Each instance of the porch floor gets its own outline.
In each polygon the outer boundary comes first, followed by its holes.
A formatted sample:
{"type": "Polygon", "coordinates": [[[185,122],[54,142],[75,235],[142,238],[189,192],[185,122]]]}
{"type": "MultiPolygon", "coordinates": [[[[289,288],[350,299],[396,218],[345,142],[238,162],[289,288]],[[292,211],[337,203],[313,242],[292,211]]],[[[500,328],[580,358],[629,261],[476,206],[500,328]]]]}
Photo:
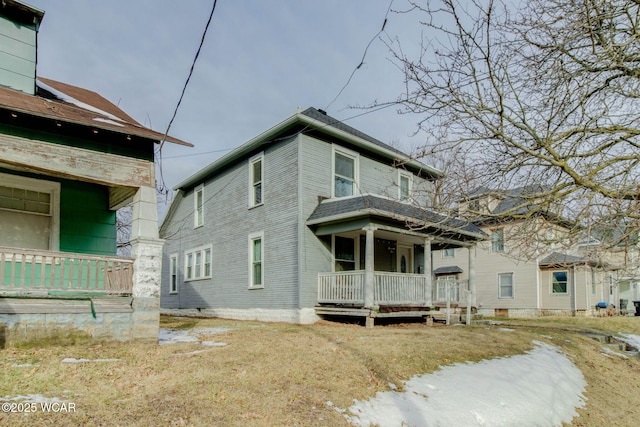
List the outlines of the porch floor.
{"type": "MultiPolygon", "coordinates": [[[[345,306],[330,306],[324,305],[315,307],[316,315],[323,316],[350,317],[360,317],[365,318],[365,327],[373,327],[376,319],[423,319],[427,325],[431,325],[434,321],[441,322],[446,322],[446,311],[441,310],[437,306],[435,310],[428,307],[379,307],[379,309],[368,309],[363,307],[345,306]]],[[[450,313],[450,321],[453,323],[458,323],[462,321],[462,317],[461,313],[450,313]]],[[[452,305],[452,308],[457,308],[452,305]]]]}

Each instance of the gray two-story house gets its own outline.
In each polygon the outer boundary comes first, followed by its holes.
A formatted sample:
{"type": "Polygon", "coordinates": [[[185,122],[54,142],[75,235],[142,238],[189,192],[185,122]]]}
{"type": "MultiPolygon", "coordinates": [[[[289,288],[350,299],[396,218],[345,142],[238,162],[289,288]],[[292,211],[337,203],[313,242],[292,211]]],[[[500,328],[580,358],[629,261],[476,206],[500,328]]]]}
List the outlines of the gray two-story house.
{"type": "MultiPolygon", "coordinates": [[[[365,316],[372,325],[374,317],[399,311],[424,312],[432,308],[439,300],[432,278],[431,251],[451,247],[472,247],[485,236],[479,228],[459,220],[442,216],[427,209],[434,183],[441,173],[382,142],[330,117],[320,110],[310,108],[295,114],[206,167],[177,186],[177,194],[161,226],[160,235],[166,241],[164,249],[161,306],[165,311],[222,317],[310,323],[318,319],[318,315],[335,313],[365,316]]],[[[474,290],[472,273],[463,288],[474,290]]],[[[474,261],[470,254],[471,270],[474,261]]]]}

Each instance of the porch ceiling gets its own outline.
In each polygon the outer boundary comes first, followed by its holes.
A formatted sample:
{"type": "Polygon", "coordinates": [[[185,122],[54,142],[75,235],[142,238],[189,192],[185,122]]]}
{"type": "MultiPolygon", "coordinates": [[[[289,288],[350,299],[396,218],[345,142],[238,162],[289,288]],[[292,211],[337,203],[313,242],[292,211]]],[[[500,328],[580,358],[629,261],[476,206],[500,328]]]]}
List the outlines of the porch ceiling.
{"type": "Polygon", "coordinates": [[[474,225],[458,219],[445,216],[404,203],[378,196],[370,195],[323,200],[316,208],[307,221],[307,225],[311,227],[317,235],[327,235],[361,230],[366,226],[372,224],[381,232],[411,236],[417,239],[432,238],[435,245],[434,249],[467,245],[477,241],[486,239],[487,235],[474,225]]]}

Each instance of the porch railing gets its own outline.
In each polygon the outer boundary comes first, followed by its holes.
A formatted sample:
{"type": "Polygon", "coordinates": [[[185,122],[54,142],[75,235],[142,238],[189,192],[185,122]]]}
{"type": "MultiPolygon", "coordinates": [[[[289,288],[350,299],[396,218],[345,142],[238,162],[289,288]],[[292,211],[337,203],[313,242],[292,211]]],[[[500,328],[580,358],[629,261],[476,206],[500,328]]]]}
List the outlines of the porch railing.
{"type": "MultiPolygon", "coordinates": [[[[468,287],[468,280],[434,280],[430,286],[425,275],[384,272],[376,271],[374,275],[374,303],[378,305],[425,306],[447,303],[447,296],[451,304],[466,304],[466,294],[462,291],[468,287]]],[[[364,304],[364,271],[347,271],[349,272],[319,273],[318,278],[318,302],[322,304],[351,304],[356,306],[364,304]]]]}
{"type": "Polygon", "coordinates": [[[133,285],[133,259],[129,258],[98,256],[58,252],[19,249],[0,247],[0,290],[28,291],[33,290],[62,291],[102,291],[110,293],[131,294],[133,285]]]}

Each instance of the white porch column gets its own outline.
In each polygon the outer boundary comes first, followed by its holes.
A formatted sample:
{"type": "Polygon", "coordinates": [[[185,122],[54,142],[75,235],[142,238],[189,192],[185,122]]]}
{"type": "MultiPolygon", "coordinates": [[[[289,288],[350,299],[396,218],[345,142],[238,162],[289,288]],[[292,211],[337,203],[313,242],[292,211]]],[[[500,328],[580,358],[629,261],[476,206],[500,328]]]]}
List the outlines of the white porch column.
{"type": "Polygon", "coordinates": [[[374,264],[375,260],[374,253],[374,232],[376,227],[369,225],[362,229],[366,232],[365,249],[365,264],[364,287],[364,308],[371,309],[375,308],[374,305],[374,288],[375,276],[374,271],[375,267],[374,264]]]}
{"type": "Polygon", "coordinates": [[[134,311],[133,315],[132,338],[157,340],[159,331],[159,312],[162,254],[163,242],[158,235],[158,223],[156,199],[156,191],[154,187],[140,187],[134,197],[133,205],[131,238],[132,254],[134,261],[133,288],[133,305],[134,311]]]}
{"type": "Polygon", "coordinates": [[[476,268],[475,264],[476,258],[476,246],[475,244],[468,247],[468,264],[469,272],[468,270],[469,290],[471,293],[471,305],[477,307],[477,297],[476,292],[477,288],[476,281],[476,268]]]}
{"type": "Polygon", "coordinates": [[[425,238],[424,241],[423,266],[423,273],[426,277],[426,281],[429,289],[430,289],[431,295],[433,295],[433,286],[432,259],[432,255],[431,246],[432,238],[425,238]]]}

